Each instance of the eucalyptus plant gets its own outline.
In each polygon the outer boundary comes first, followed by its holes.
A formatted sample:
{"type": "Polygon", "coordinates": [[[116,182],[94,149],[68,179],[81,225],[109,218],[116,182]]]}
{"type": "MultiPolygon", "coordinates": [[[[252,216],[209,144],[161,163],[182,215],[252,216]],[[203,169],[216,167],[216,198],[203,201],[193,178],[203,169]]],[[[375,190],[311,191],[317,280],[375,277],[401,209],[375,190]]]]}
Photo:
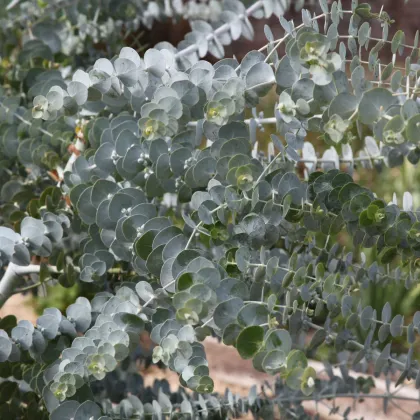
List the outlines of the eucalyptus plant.
{"type": "Polygon", "coordinates": [[[0,47],[4,54],[8,54],[12,48],[19,48],[18,43],[22,42],[19,60],[22,62],[35,57],[49,57],[61,54],[68,56],[75,54],[82,56],[88,56],[95,53],[95,49],[100,43],[102,48],[112,53],[117,46],[123,44],[123,38],[131,35],[138,36],[138,31],[142,29],[150,29],[155,21],[164,21],[170,19],[205,20],[217,25],[228,11],[220,1],[212,0],[183,2],[178,0],[165,1],[123,0],[125,1],[105,0],[74,1],[64,0],[53,1],[5,0],[1,3],[0,19],[2,24],[0,47]]]}
{"type": "MultiPolygon", "coordinates": [[[[311,418],[301,404],[306,400],[350,398],[384,398],[384,408],[402,396],[390,391],[382,395],[368,394],[380,374],[397,387],[412,382],[420,389],[420,366],[414,352],[420,325],[420,310],[407,321],[386,303],[380,312],[362,303],[363,289],[401,282],[409,290],[419,283],[420,223],[410,192],[388,203],[352,178],[358,167],[374,168],[399,166],[406,159],[416,164],[420,157],[418,32],[413,45],[406,45],[403,30],[389,37],[393,22],[387,12],[353,0],[351,9],[344,10],[340,2],[319,1],[319,15],[303,8],[301,25],[284,19],[285,2],[260,0],[247,9],[239,1],[224,1],[219,25],[195,20],[191,33],[176,47],[163,41],[141,55],[126,45],[119,53],[67,74],[49,70],[34,76],[30,90],[31,110],[5,95],[1,116],[7,126],[3,142],[15,165],[5,171],[11,178],[2,191],[2,200],[12,199],[0,230],[0,260],[5,272],[0,281],[0,305],[13,294],[50,282],[70,286],[76,282],[89,283],[96,293],[92,300],[80,296],[64,312],[48,307],[35,324],[6,317],[0,321],[0,364],[2,412],[19,418],[84,419],[227,418],[250,412],[257,418],[274,419],[279,409],[283,418],[311,418]],[[226,345],[235,347],[242,359],[251,359],[256,370],[277,376],[272,394],[252,388],[247,398],[215,394],[203,343],[206,337],[216,336],[226,345]],[[223,46],[242,36],[253,36],[248,16],[265,17],[277,13],[285,35],[278,40],[265,25],[266,44],[257,51],[249,51],[241,61],[224,57],[223,46]],[[179,374],[180,392],[171,394],[165,381],[146,393],[135,365],[138,358],[147,357],[179,374]],[[321,346],[330,350],[326,368],[330,380],[319,377],[309,361],[321,346]],[[151,355],[141,355],[138,348],[139,335],[146,331],[155,345],[151,355]],[[67,161],[53,159],[49,180],[45,178],[45,156],[56,157],[71,142],[67,161]],[[268,123],[275,127],[265,154],[257,141],[268,123]],[[276,92],[272,117],[258,111],[263,98],[276,92]],[[321,155],[308,140],[308,133],[317,133],[327,147],[321,155]],[[383,65],[380,52],[390,48],[393,61],[383,65]],[[381,25],[382,38],[372,38],[370,25],[381,25]],[[364,249],[373,249],[377,259],[368,265],[364,249]],[[407,353],[391,344],[400,336],[406,344],[407,353]],[[202,59],[208,53],[221,60],[213,64],[202,59]],[[372,374],[354,379],[349,370],[372,374]],[[341,35],[342,20],[348,22],[348,34],[341,35]],[[351,245],[341,245],[344,233],[351,238],[351,245]],[[406,50],[405,67],[399,67],[399,58],[406,50]],[[29,193],[47,186],[37,199],[29,193]],[[331,365],[338,364],[342,377],[335,375],[331,365]]],[[[343,418],[351,416],[350,408],[343,407],[343,418]]]]}

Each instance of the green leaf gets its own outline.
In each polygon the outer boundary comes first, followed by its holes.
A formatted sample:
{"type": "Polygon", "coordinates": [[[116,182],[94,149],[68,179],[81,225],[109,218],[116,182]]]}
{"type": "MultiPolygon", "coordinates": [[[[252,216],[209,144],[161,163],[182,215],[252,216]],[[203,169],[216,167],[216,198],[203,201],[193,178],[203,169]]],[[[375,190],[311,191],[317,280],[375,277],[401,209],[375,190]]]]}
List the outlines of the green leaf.
{"type": "Polygon", "coordinates": [[[419,142],[420,136],[420,114],[418,114],[413,116],[407,121],[406,130],[406,135],[408,140],[416,144],[419,142]]]}
{"type": "Polygon", "coordinates": [[[17,320],[15,316],[13,315],[8,315],[0,319],[0,329],[4,330],[10,335],[11,330],[17,325],[17,320]]]}
{"type": "Polygon", "coordinates": [[[134,244],[134,248],[137,255],[141,258],[145,260],[146,260],[153,249],[153,242],[158,232],[157,230],[149,230],[137,239],[134,244]]]}
{"type": "Polygon", "coordinates": [[[85,401],[79,406],[74,415],[74,420],[83,420],[93,418],[99,418],[101,415],[101,410],[97,404],[91,401],[85,401]]]}
{"type": "Polygon", "coordinates": [[[378,257],[379,261],[383,264],[388,264],[392,262],[397,255],[398,252],[396,247],[386,247],[379,253],[378,257]]]}
{"type": "Polygon", "coordinates": [[[397,337],[402,335],[404,322],[404,318],[402,315],[398,314],[392,319],[390,326],[390,332],[393,337],[397,337]]]}
{"type": "Polygon", "coordinates": [[[268,373],[274,375],[280,372],[284,369],[286,361],[286,356],[284,352],[280,350],[273,350],[268,352],[264,358],[262,364],[263,369],[268,373]]]}
{"type": "Polygon", "coordinates": [[[307,358],[303,352],[299,350],[292,350],[287,356],[287,370],[291,370],[295,368],[306,368],[308,364],[307,358]]]}
{"type": "Polygon", "coordinates": [[[287,356],[292,346],[292,340],[290,334],[287,330],[281,329],[277,329],[268,332],[266,337],[264,341],[265,341],[265,350],[271,350],[275,349],[280,350],[287,356]]]}
{"type": "MultiPolygon", "coordinates": [[[[323,344],[327,336],[327,334],[325,330],[323,329],[319,329],[321,330],[317,330],[313,336],[310,343],[308,347],[308,351],[314,350],[322,344],[323,344]]],[[[357,320],[357,315],[356,318],[357,320]]]]}
{"type": "Polygon", "coordinates": [[[53,420],[67,420],[73,419],[76,412],[80,404],[76,401],[72,400],[70,401],[66,401],[61,404],[55,409],[53,411],[51,414],[50,419],[53,420]]]}
{"type": "Polygon", "coordinates": [[[237,338],[236,346],[240,355],[244,359],[249,359],[253,357],[261,348],[263,344],[264,336],[264,329],[259,326],[250,326],[241,331],[241,332],[237,338]]]}
{"type": "Polygon", "coordinates": [[[395,34],[392,40],[391,45],[391,52],[394,54],[396,54],[402,43],[403,44],[405,40],[405,35],[403,31],[402,30],[398,30],[395,34]]]}
{"type": "Polygon", "coordinates": [[[266,95],[269,91],[275,82],[275,77],[273,71],[271,67],[268,63],[260,62],[251,67],[247,73],[245,78],[246,83],[247,91],[252,91],[256,93],[258,97],[262,97],[266,95]]]}
{"type": "Polygon", "coordinates": [[[360,324],[363,329],[366,330],[369,328],[373,321],[374,311],[372,307],[370,306],[366,306],[363,310],[360,315],[360,324]]]}
{"type": "Polygon", "coordinates": [[[214,383],[212,379],[208,376],[204,376],[200,378],[199,383],[196,389],[196,391],[200,393],[204,393],[208,394],[213,392],[214,387],[214,383]]]}
{"type": "Polygon", "coordinates": [[[380,119],[381,116],[385,114],[388,109],[399,100],[394,97],[390,91],[384,88],[375,88],[365,92],[359,105],[359,110],[358,117],[359,121],[365,124],[372,124],[380,119]]]}
{"type": "Polygon", "coordinates": [[[293,280],[294,285],[298,287],[304,284],[306,276],[306,267],[302,266],[294,273],[293,280]]]}
{"type": "Polygon", "coordinates": [[[4,362],[7,361],[12,351],[12,341],[8,338],[1,336],[0,337],[0,362],[4,362]]]}
{"type": "Polygon", "coordinates": [[[40,265],[39,280],[42,283],[44,283],[47,279],[51,277],[48,267],[45,263],[41,263],[40,265]]]}
{"type": "Polygon", "coordinates": [[[223,336],[222,338],[223,342],[225,345],[229,345],[236,346],[237,337],[242,330],[242,328],[239,324],[233,323],[228,325],[227,325],[223,332],[223,336]]]}
{"type": "Polygon", "coordinates": [[[220,329],[224,329],[226,327],[234,321],[235,321],[238,314],[244,304],[242,299],[236,297],[223,302],[219,303],[214,312],[213,318],[215,323],[220,329]]]}
{"type": "Polygon", "coordinates": [[[319,2],[321,9],[324,14],[328,14],[329,13],[329,9],[328,5],[327,0],[319,0],[319,2]]]}
{"type": "Polygon", "coordinates": [[[286,377],[286,382],[287,386],[294,390],[300,390],[301,388],[301,379],[304,372],[304,369],[300,368],[295,368],[288,372],[288,373],[286,377]]]}
{"type": "Polygon", "coordinates": [[[315,388],[316,370],[312,367],[306,367],[301,378],[301,390],[304,395],[308,396],[312,394],[315,388]]]}

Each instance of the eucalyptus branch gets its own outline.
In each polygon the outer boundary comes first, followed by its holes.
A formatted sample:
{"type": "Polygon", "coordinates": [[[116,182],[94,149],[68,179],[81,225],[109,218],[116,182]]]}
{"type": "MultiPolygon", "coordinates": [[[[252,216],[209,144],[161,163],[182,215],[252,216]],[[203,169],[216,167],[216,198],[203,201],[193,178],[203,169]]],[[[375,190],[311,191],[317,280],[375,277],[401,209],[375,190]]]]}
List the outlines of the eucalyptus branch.
{"type": "MultiPolygon", "coordinates": [[[[211,33],[206,36],[206,40],[209,42],[221,35],[229,31],[231,26],[229,22],[219,26],[219,27],[211,33]]],[[[263,0],[259,0],[253,4],[247,9],[245,15],[239,15],[238,18],[239,20],[243,20],[247,18],[260,9],[263,8],[263,0]]],[[[199,49],[199,45],[193,44],[177,52],[175,55],[176,58],[182,57],[189,54],[197,52],[199,49]]]]}
{"type": "MultiPolygon", "coordinates": [[[[405,371],[407,368],[406,364],[390,356],[387,359],[390,363],[394,365],[401,371],[405,371]]],[[[365,346],[357,341],[355,340],[347,340],[347,344],[355,347],[361,350],[365,350],[365,346]]],[[[324,328],[312,322],[306,321],[307,325],[316,330],[323,330],[324,328]]],[[[373,350],[372,353],[373,358],[377,359],[381,356],[381,352],[377,350],[373,350]]],[[[414,372],[414,377],[420,371],[412,367],[408,367],[410,371],[414,372]]],[[[329,335],[334,341],[337,337],[337,334],[333,332],[330,332],[329,335]]]]}
{"type": "MultiPolygon", "coordinates": [[[[26,125],[34,128],[44,135],[46,135],[51,138],[53,137],[53,134],[41,127],[37,125],[35,126],[29,121],[22,117],[21,115],[14,111],[12,114],[13,116],[26,125]]],[[[2,102],[0,102],[0,106],[7,112],[13,111],[2,102]]],[[[59,137],[58,138],[58,139],[64,142],[65,142],[65,140],[59,137]]]]}
{"type": "Polygon", "coordinates": [[[52,277],[51,279],[47,279],[41,282],[40,280],[39,282],[23,287],[19,288],[15,290],[14,290],[13,294],[17,294],[22,293],[35,289],[48,282],[53,280],[52,277]]]}
{"type": "MultiPolygon", "coordinates": [[[[259,51],[263,51],[269,47],[272,43],[276,43],[275,44],[272,49],[267,55],[264,61],[267,62],[273,53],[291,36],[291,33],[287,33],[284,37],[278,40],[276,40],[267,44],[259,49],[259,51]]],[[[327,15],[324,13],[321,14],[316,16],[311,19],[311,21],[315,21],[325,17],[327,15]]],[[[294,31],[296,31],[306,26],[302,23],[295,28],[294,31]]]]}
{"type": "Polygon", "coordinates": [[[85,144],[78,138],[77,137],[74,148],[75,146],[76,151],[72,153],[70,157],[67,162],[63,172],[65,172],[70,171],[73,165],[73,164],[82,151],[83,152],[85,148],[85,144]]]}
{"type": "MultiPolygon", "coordinates": [[[[381,39],[369,36],[368,39],[372,41],[381,42],[391,45],[393,41],[381,39]]],[[[347,39],[352,38],[357,39],[358,37],[358,35],[339,35],[339,38],[343,39],[347,39]]],[[[401,42],[400,46],[405,48],[412,49],[416,49],[416,47],[402,43],[401,42]]]]}
{"type": "Polygon", "coordinates": [[[255,182],[256,185],[267,175],[270,168],[275,164],[277,160],[277,159],[284,153],[280,152],[275,156],[274,156],[270,163],[265,167],[263,172],[260,175],[255,182]]]}
{"type": "Polygon", "coordinates": [[[293,402],[314,400],[317,401],[328,399],[352,398],[355,399],[386,399],[386,398],[404,401],[410,401],[419,402],[418,398],[408,397],[388,394],[386,393],[382,394],[350,393],[337,393],[335,394],[322,394],[318,396],[289,396],[285,398],[280,397],[275,399],[276,402],[284,402],[293,401],[293,402]]]}
{"type": "MultiPolygon", "coordinates": [[[[185,250],[188,249],[195,235],[199,230],[202,225],[203,227],[204,222],[202,221],[200,221],[195,227],[192,232],[185,247],[185,250]]],[[[210,211],[210,214],[214,214],[215,213],[219,210],[226,207],[226,204],[223,204],[210,211]]]]}
{"type": "MultiPolygon", "coordinates": [[[[21,289],[16,289],[17,284],[21,281],[22,276],[33,274],[39,274],[41,267],[40,265],[31,264],[26,266],[21,266],[10,262],[7,267],[6,271],[0,281],[0,308],[3,306],[10,296],[21,291],[30,290],[28,289],[36,286],[32,285],[27,288],[21,289]]],[[[56,267],[48,266],[48,270],[51,272],[56,273],[57,271],[56,267]]]]}

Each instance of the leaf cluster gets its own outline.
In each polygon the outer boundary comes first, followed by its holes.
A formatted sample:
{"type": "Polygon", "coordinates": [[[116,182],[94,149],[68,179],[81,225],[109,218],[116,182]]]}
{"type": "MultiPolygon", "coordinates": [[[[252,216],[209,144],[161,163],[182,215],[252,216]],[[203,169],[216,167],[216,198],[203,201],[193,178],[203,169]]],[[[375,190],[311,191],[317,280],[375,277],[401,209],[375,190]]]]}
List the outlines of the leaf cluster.
{"type": "Polygon", "coordinates": [[[48,307],[34,325],[25,321],[0,329],[0,360],[4,369],[20,375],[53,418],[153,418],[207,415],[212,411],[230,415],[250,411],[264,418],[272,418],[276,401],[286,416],[304,415],[301,401],[369,393],[372,379],[350,379],[347,368],[366,369],[373,364],[375,376],[399,374],[398,384],[412,378],[420,388],[419,362],[414,358],[414,347],[420,328],[420,311],[407,322],[386,303],[379,314],[372,306],[363,304],[362,295],[369,284],[381,285],[403,282],[408,289],[417,286],[419,278],[420,224],[411,194],[405,193],[402,207],[386,202],[352,179],[354,166],[398,166],[406,157],[415,164],[418,160],[418,35],[403,69],[394,65],[406,46],[401,30],[388,41],[389,16],[383,11],[375,13],[369,5],[353,2],[352,10],[343,10],[340,2],[320,1],[320,16],[303,9],[301,25],[279,18],[286,35],[278,41],[266,26],[267,46],[248,53],[241,62],[224,56],[224,47],[241,35],[252,36],[248,16],[265,17],[285,11],[280,1],[259,2],[247,9],[238,1],[224,1],[219,23],[193,22],[192,31],[176,48],[165,41],[146,51],[142,57],[133,48],[125,47],[111,59],[101,58],[67,76],[49,70],[29,78],[27,95],[34,107],[25,111],[24,102],[6,97],[2,102],[2,146],[11,162],[2,164],[9,179],[1,190],[5,211],[0,229],[0,261],[7,268],[0,283],[14,277],[34,260],[42,261],[38,272],[41,282],[50,277],[69,287],[76,281],[88,283],[97,292],[91,301],[80,296],[64,313],[48,307]],[[212,335],[236,349],[242,358],[251,359],[255,370],[279,376],[274,398],[258,397],[254,388],[246,400],[226,394],[226,404],[212,394],[214,386],[202,341],[212,335]],[[155,345],[150,358],[179,374],[180,385],[194,391],[198,397],[172,396],[160,388],[149,401],[130,392],[137,380],[131,360],[142,332],[147,331],[155,345]],[[322,346],[328,346],[340,362],[342,381],[327,367],[330,381],[322,382],[308,360],[322,346]],[[46,187],[22,174],[23,167],[42,175],[48,165],[63,173],[58,186],[46,187]],[[272,135],[267,154],[259,152],[256,135],[265,123],[274,124],[278,135],[272,135]],[[73,131],[87,148],[71,154],[68,164],[55,157],[70,144],[73,131]],[[277,93],[273,117],[265,118],[255,109],[271,90],[277,93]],[[328,147],[320,159],[306,136],[311,132],[319,133],[328,147]],[[407,354],[395,355],[392,339],[403,336],[408,348],[407,354]],[[112,398],[110,382],[127,378],[123,394],[112,398]],[[389,46],[395,58],[386,66],[380,62],[379,52],[389,46]],[[338,26],[345,16],[350,17],[348,37],[342,38],[338,26]],[[371,23],[382,25],[382,39],[371,38],[371,23]],[[363,249],[372,249],[377,259],[368,264],[363,249]],[[200,59],[209,52],[221,60],[214,64],[200,59]],[[353,146],[360,139],[364,148],[354,157],[353,146]],[[303,345],[309,329],[315,331],[309,344],[303,345]],[[346,233],[352,246],[343,246],[340,239],[346,233]],[[279,59],[277,48],[285,44],[285,55],[279,59]],[[250,108],[253,118],[245,118],[250,108]]]}

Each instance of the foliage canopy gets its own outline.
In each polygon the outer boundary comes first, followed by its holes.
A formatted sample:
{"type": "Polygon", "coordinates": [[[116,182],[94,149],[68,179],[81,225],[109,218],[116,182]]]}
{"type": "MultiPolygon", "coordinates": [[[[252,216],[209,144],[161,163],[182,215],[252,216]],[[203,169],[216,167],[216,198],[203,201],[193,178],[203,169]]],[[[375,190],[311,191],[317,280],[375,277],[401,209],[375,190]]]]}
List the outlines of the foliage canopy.
{"type": "MultiPolygon", "coordinates": [[[[368,395],[374,381],[349,376],[348,369],[366,371],[373,364],[374,376],[399,374],[398,384],[412,380],[420,387],[419,364],[413,354],[420,325],[420,310],[408,322],[387,303],[379,311],[361,301],[367,286],[403,283],[408,290],[419,282],[420,222],[410,194],[389,204],[352,178],[358,168],[376,169],[399,166],[407,159],[416,165],[420,157],[418,34],[410,47],[400,29],[390,38],[391,17],[384,11],[353,0],[351,10],[343,10],[340,2],[319,1],[319,15],[303,8],[301,25],[283,18],[290,1],[260,0],[247,8],[238,0],[205,3],[157,2],[119,2],[114,14],[114,2],[14,2],[5,9],[1,48],[7,61],[2,71],[0,166],[1,191],[0,262],[4,269],[0,284],[1,305],[13,294],[50,282],[69,287],[78,282],[88,283],[94,298],[79,297],[64,312],[48,307],[34,325],[8,317],[0,320],[0,362],[1,415],[17,418],[129,419],[134,418],[220,418],[251,411],[257,417],[274,419],[276,406],[286,418],[310,418],[301,406],[303,400],[368,395]],[[259,371],[279,376],[273,398],[252,389],[248,398],[215,396],[202,340],[213,335],[234,348],[259,371]],[[167,17],[192,18],[191,31],[177,47],[163,41],[141,54],[123,44],[123,34],[167,17]],[[266,46],[247,53],[241,62],[224,56],[224,47],[241,36],[251,39],[254,33],[249,17],[265,18],[277,14],[285,35],[278,40],[265,25],[266,46]],[[178,373],[182,389],[171,395],[165,381],[142,393],[142,379],[136,370],[136,360],[147,357],[178,373]],[[328,346],[343,375],[337,378],[327,364],[330,380],[320,379],[309,360],[320,346],[328,346]],[[256,111],[264,97],[275,91],[273,116],[265,117],[256,111]],[[267,123],[276,126],[265,154],[257,140],[267,123]],[[139,335],[146,330],[156,345],[151,356],[138,347],[139,335]],[[320,155],[307,137],[316,132],[327,147],[320,155]],[[401,336],[408,345],[407,353],[396,354],[391,341],[401,336]],[[381,52],[390,49],[393,61],[385,65],[381,60],[381,52]],[[371,25],[381,25],[382,38],[371,37],[371,25]],[[99,53],[95,45],[109,39],[108,51],[99,53]],[[363,250],[374,249],[376,258],[370,265],[363,250]],[[209,54],[219,60],[214,64],[201,59],[209,54]],[[344,20],[349,23],[347,35],[340,32],[344,20]],[[351,245],[341,245],[344,233],[351,239],[351,245]],[[20,47],[12,47],[13,37],[19,37],[20,47]],[[310,342],[304,343],[309,330],[314,332],[310,342]],[[397,66],[404,53],[405,67],[397,66]]],[[[393,396],[386,394],[384,408],[393,396]]]]}

